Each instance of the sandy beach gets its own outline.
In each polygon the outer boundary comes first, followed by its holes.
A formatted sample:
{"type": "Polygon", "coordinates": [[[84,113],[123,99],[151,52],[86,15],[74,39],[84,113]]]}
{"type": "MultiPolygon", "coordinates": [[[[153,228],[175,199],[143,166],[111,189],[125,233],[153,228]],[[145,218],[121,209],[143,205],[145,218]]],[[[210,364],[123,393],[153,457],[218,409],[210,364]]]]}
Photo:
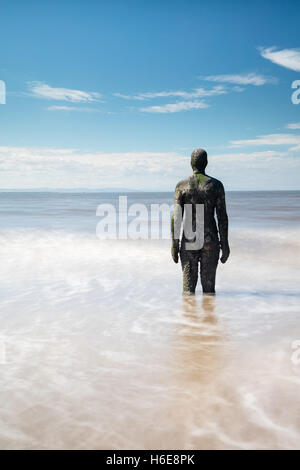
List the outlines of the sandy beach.
{"type": "MultiPolygon", "coordinates": [[[[1,400],[0,448],[6,449],[295,449],[299,445],[300,433],[299,402],[300,368],[295,341],[300,340],[299,311],[299,230],[297,226],[300,201],[300,192],[265,193],[228,193],[231,257],[226,265],[219,265],[217,277],[217,295],[203,297],[199,287],[195,297],[182,298],[180,266],[170,260],[170,240],[98,240],[95,234],[97,204],[116,195],[20,195],[14,193],[1,195],[2,220],[0,230],[1,246],[1,400]]],[[[148,194],[129,196],[144,203],[171,201],[170,193],[148,194]]]]}

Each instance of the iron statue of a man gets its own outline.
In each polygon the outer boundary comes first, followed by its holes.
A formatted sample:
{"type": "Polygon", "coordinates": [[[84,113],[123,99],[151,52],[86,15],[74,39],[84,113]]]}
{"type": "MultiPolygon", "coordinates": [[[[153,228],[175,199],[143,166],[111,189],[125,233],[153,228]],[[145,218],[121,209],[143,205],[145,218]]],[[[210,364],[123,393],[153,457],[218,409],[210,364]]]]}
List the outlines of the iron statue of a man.
{"type": "Polygon", "coordinates": [[[226,262],[229,256],[230,252],[228,241],[228,218],[226,210],[225,195],[223,184],[218,180],[205,174],[205,170],[207,163],[207,154],[205,150],[201,149],[197,149],[192,152],[191,159],[191,164],[193,171],[193,175],[179,182],[176,187],[174,201],[175,207],[181,207],[181,215],[175,209],[172,219],[172,247],[171,251],[174,262],[178,264],[178,257],[180,256],[183,274],[183,292],[186,294],[194,294],[196,288],[198,277],[198,269],[200,263],[200,275],[203,293],[208,294],[215,294],[215,281],[218,262],[221,248],[222,254],[220,259],[222,263],[226,262]],[[202,227],[204,231],[203,246],[199,249],[190,249],[190,239],[186,238],[184,230],[180,241],[178,234],[178,228],[182,223],[182,215],[187,204],[192,208],[193,227],[195,224],[195,215],[197,206],[202,204],[204,209],[204,223],[202,227]],[[217,216],[218,228],[215,219],[215,211],[217,216]]]}

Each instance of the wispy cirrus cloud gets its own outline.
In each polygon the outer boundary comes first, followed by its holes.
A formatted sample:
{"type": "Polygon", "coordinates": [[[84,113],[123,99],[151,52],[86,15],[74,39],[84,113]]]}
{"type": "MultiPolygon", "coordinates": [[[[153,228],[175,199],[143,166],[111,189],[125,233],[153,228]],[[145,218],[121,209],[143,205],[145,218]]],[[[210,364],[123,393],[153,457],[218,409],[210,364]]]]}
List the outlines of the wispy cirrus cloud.
{"type": "Polygon", "coordinates": [[[87,107],[71,106],[67,106],[61,105],[63,106],[58,105],[54,105],[46,108],[46,110],[51,111],[69,111],[74,112],[72,111],[79,112],[100,112],[100,110],[98,109],[87,107]]]}
{"type": "Polygon", "coordinates": [[[266,59],[276,64],[294,71],[300,72],[300,48],[296,48],[276,50],[276,47],[264,48],[259,48],[261,56],[266,59]]]}
{"type": "Polygon", "coordinates": [[[300,129],[300,122],[296,123],[290,123],[286,125],[286,128],[294,130],[300,129]]]}
{"type": "Polygon", "coordinates": [[[174,103],[170,103],[163,105],[150,106],[148,107],[140,108],[140,111],[144,112],[153,113],[164,113],[162,114],[170,113],[174,113],[182,111],[186,111],[196,109],[203,109],[208,107],[210,106],[206,103],[202,101],[181,101],[174,103]]]}
{"type": "Polygon", "coordinates": [[[222,83],[226,83],[238,85],[248,85],[261,86],[267,84],[275,84],[278,80],[274,77],[268,77],[261,75],[253,73],[246,74],[223,74],[213,75],[202,77],[198,77],[201,79],[207,81],[217,82],[222,83]]]}
{"type": "Polygon", "coordinates": [[[132,95],[128,95],[120,93],[113,93],[113,96],[124,99],[129,100],[137,100],[142,101],[146,99],[142,96],[143,94],[132,95]]]}
{"type": "Polygon", "coordinates": [[[131,100],[145,101],[154,99],[165,98],[181,98],[181,100],[176,102],[149,106],[139,108],[139,111],[150,113],[158,113],[162,114],[173,113],[198,109],[203,109],[209,107],[209,104],[202,100],[205,98],[220,95],[227,94],[228,90],[223,86],[219,85],[210,89],[200,88],[196,88],[190,91],[171,91],[149,92],[140,93],[133,95],[125,95],[118,93],[114,93],[114,96],[120,97],[124,99],[131,100]]]}
{"type": "Polygon", "coordinates": [[[231,160],[235,160],[235,161],[239,160],[240,162],[251,159],[263,159],[263,160],[267,159],[271,159],[279,157],[284,157],[286,154],[286,152],[281,152],[273,150],[266,150],[264,151],[248,152],[232,153],[218,154],[214,154],[210,157],[215,160],[222,160],[226,161],[231,160]]]}
{"type": "Polygon", "coordinates": [[[276,79],[272,77],[266,77],[252,73],[245,75],[219,75],[204,77],[203,80],[219,82],[234,85],[230,87],[222,84],[216,85],[211,88],[207,88],[201,87],[195,88],[190,91],[180,90],[173,91],[145,92],[130,95],[119,93],[112,94],[119,98],[129,100],[144,101],[167,98],[180,98],[180,101],[143,107],[139,108],[141,112],[165,114],[206,108],[211,105],[206,102],[206,98],[227,94],[231,92],[241,92],[245,89],[239,85],[252,85],[259,86],[268,83],[275,83],[276,79]]]}
{"type": "Polygon", "coordinates": [[[153,99],[157,98],[172,97],[176,97],[184,99],[188,99],[201,98],[207,97],[224,94],[228,92],[224,87],[219,85],[212,88],[213,89],[196,88],[189,92],[187,91],[171,91],[149,92],[140,93],[133,95],[129,95],[118,93],[113,93],[114,96],[129,100],[136,100],[141,101],[153,99]]]}
{"type": "Polygon", "coordinates": [[[288,149],[292,151],[300,149],[300,135],[290,134],[282,134],[271,134],[259,136],[253,139],[249,139],[237,140],[230,141],[230,146],[233,147],[262,146],[260,145],[269,146],[294,146],[288,149]]]}
{"type": "Polygon", "coordinates": [[[36,97],[51,100],[64,101],[81,103],[82,102],[90,102],[99,101],[102,95],[97,92],[88,92],[80,90],[63,88],[56,88],[42,82],[29,82],[28,85],[31,94],[36,97]]]}

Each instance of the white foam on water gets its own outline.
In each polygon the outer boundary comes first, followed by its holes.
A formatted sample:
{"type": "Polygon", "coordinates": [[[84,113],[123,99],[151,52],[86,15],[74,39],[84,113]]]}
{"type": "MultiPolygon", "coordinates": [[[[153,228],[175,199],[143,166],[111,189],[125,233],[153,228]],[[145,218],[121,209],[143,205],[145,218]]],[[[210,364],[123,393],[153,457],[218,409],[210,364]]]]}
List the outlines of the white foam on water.
{"type": "Polygon", "coordinates": [[[231,231],[231,257],[226,265],[219,265],[217,279],[217,297],[202,297],[199,287],[196,298],[181,299],[181,269],[171,261],[169,241],[100,241],[93,235],[55,231],[25,230],[0,230],[1,340],[0,359],[2,403],[0,433],[0,448],[192,448],[297,448],[299,441],[299,393],[300,365],[293,364],[291,342],[300,338],[298,273],[299,269],[299,231],[279,231],[258,230],[231,231]]]}

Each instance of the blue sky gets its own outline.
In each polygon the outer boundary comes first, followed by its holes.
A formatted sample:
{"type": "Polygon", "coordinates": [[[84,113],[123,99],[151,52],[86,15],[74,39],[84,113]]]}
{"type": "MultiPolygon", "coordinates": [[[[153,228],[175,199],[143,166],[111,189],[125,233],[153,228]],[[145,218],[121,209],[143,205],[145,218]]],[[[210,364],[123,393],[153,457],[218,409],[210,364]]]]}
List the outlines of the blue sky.
{"type": "Polygon", "coordinates": [[[45,0],[41,1],[1,0],[0,55],[0,79],[6,83],[6,104],[0,104],[0,188],[103,188],[107,187],[162,190],[172,190],[178,180],[190,174],[189,155],[196,146],[207,149],[209,157],[208,173],[222,180],[228,190],[251,189],[299,189],[300,145],[300,105],[292,103],[292,82],[300,79],[300,61],[299,2],[269,1],[260,2],[222,1],[147,1],[45,0]]]}

